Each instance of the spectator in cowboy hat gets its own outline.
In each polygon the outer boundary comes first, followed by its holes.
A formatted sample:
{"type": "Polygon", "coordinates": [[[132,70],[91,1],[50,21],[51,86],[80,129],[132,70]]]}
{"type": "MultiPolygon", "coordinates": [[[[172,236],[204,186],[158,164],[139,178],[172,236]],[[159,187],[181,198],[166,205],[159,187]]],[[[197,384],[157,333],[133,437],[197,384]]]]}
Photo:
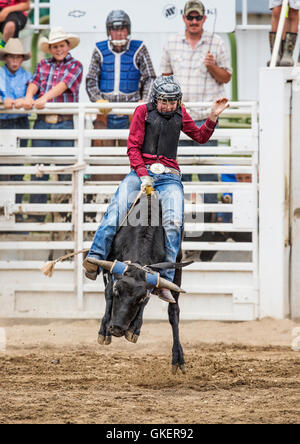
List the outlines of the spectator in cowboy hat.
{"type": "MultiPolygon", "coordinates": [[[[42,60],[37,66],[32,81],[28,87],[25,99],[17,105],[29,111],[34,107],[38,110],[44,108],[48,102],[64,103],[75,102],[79,102],[79,91],[83,73],[83,68],[82,64],[71,56],[70,51],[79,45],[80,41],[79,37],[67,33],[61,28],[55,28],[51,30],[48,40],[45,36],[41,39],[39,47],[42,52],[51,54],[51,58],[42,60]]],[[[50,130],[70,130],[74,128],[73,115],[49,114],[38,114],[34,127],[35,129],[50,130]]],[[[70,140],[33,140],[32,147],[70,147],[74,146],[74,141],[70,140]]],[[[29,198],[31,203],[47,203],[47,195],[33,195],[29,198]]],[[[71,175],[59,175],[59,180],[70,180],[71,175]]],[[[48,176],[45,175],[41,178],[34,177],[33,180],[48,180],[48,176]]],[[[43,220],[44,220],[44,216],[39,216],[43,220]]]]}
{"type": "Polygon", "coordinates": [[[0,31],[3,35],[3,41],[0,40],[0,48],[3,48],[10,38],[16,38],[19,36],[19,32],[24,28],[27,22],[27,12],[30,8],[30,0],[0,0],[0,31]]]}
{"type": "MultiPolygon", "coordinates": [[[[5,62],[4,68],[0,68],[0,101],[5,109],[12,110],[19,99],[23,99],[26,93],[27,86],[33,76],[21,67],[22,63],[31,58],[31,54],[24,50],[22,43],[19,39],[10,38],[7,43],[4,49],[0,49],[0,60],[5,62]]],[[[10,114],[0,113],[0,130],[15,129],[29,129],[29,121],[27,115],[17,114],[10,114]]],[[[23,180],[23,175],[12,175],[10,176],[1,176],[0,180],[6,180],[19,181],[23,180]]],[[[16,195],[16,203],[22,203],[22,195],[16,195]]],[[[20,145],[22,147],[27,147],[27,140],[21,140],[20,145]]]]}

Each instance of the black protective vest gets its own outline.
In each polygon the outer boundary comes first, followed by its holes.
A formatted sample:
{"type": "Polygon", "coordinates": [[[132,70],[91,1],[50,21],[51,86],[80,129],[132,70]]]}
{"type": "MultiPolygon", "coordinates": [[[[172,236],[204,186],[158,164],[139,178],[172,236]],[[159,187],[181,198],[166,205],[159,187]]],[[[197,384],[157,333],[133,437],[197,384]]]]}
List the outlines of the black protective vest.
{"type": "Polygon", "coordinates": [[[160,114],[159,114],[154,105],[151,103],[147,105],[148,115],[145,124],[145,135],[142,149],[142,153],[160,156],[164,156],[170,159],[176,159],[179,139],[182,128],[182,112],[180,108],[170,117],[164,117],[160,114]]]}

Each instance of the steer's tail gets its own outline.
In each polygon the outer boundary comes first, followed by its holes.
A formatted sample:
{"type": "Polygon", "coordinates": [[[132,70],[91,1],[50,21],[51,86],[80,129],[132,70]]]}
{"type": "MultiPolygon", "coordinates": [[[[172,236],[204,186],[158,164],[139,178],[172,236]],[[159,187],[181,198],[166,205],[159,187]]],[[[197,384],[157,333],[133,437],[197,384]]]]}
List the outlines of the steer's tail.
{"type": "Polygon", "coordinates": [[[47,262],[46,264],[41,267],[41,270],[46,277],[47,275],[50,279],[52,277],[54,270],[55,266],[58,262],[62,262],[72,257],[85,253],[89,251],[89,249],[85,249],[72,253],[68,254],[57,259],[56,260],[47,262]]]}

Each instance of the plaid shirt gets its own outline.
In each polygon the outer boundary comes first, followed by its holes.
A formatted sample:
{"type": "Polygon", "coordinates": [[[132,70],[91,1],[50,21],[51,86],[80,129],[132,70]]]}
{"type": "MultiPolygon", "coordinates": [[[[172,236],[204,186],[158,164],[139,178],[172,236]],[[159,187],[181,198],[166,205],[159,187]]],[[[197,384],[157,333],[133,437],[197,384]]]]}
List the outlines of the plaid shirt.
{"type": "MultiPolygon", "coordinates": [[[[226,50],[224,42],[220,36],[204,31],[194,50],[187,40],[185,34],[179,34],[172,36],[165,46],[163,50],[160,69],[162,73],[174,73],[181,86],[183,94],[183,100],[186,102],[210,102],[225,96],[225,89],[223,84],[219,84],[209,73],[204,63],[204,60],[209,49],[215,60],[218,67],[225,69],[227,72],[232,73],[228,54],[226,50]]],[[[189,110],[191,115],[194,120],[201,120],[208,117],[209,109],[196,110],[189,110]]]]}
{"type": "Polygon", "coordinates": [[[136,66],[139,68],[141,76],[140,80],[139,91],[129,94],[119,93],[121,94],[105,94],[100,91],[99,87],[101,75],[102,57],[98,49],[96,47],[93,53],[91,62],[86,79],[86,89],[90,99],[93,103],[101,99],[108,100],[111,102],[137,102],[141,99],[146,102],[150,101],[151,94],[153,83],[156,77],[152,62],[148,51],[145,45],[143,44],[138,52],[136,56],[136,66]]]}
{"type": "Polygon", "coordinates": [[[39,89],[37,94],[38,98],[42,96],[54,87],[61,82],[64,82],[68,89],[64,93],[49,102],[79,102],[79,91],[83,73],[83,67],[81,63],[73,58],[69,53],[62,63],[58,63],[52,58],[42,60],[37,66],[31,83],[35,84],[39,89]]]}
{"type": "MultiPolygon", "coordinates": [[[[27,1],[28,0],[0,0],[0,10],[7,7],[14,6],[27,1]]],[[[27,16],[28,15],[24,10],[23,14],[27,16]]]]}

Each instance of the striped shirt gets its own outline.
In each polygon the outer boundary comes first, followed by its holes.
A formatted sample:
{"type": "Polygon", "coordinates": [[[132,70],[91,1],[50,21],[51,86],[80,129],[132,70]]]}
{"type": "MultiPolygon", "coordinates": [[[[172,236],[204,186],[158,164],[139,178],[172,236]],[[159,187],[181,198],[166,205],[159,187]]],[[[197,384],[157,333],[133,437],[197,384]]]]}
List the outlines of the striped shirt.
{"type": "MultiPolygon", "coordinates": [[[[209,50],[214,57],[216,64],[231,74],[232,70],[223,39],[219,36],[206,31],[204,31],[194,50],[187,40],[185,33],[172,36],[165,46],[163,50],[160,69],[162,73],[173,73],[179,82],[181,86],[183,94],[183,101],[188,102],[211,102],[221,97],[225,97],[225,89],[224,84],[219,84],[208,71],[204,63],[205,58],[209,50]]],[[[210,109],[203,109],[201,110],[189,110],[191,117],[195,120],[201,120],[207,118],[210,109]]]]}
{"type": "Polygon", "coordinates": [[[105,94],[100,91],[99,87],[101,75],[102,57],[97,47],[93,53],[89,71],[86,78],[86,89],[90,99],[93,102],[102,99],[112,102],[137,102],[141,99],[146,102],[150,101],[153,83],[156,77],[152,62],[148,51],[145,45],[143,44],[138,52],[136,56],[136,63],[141,75],[140,80],[139,91],[128,94],[123,93],[115,94],[105,94]]]}
{"type": "MultiPolygon", "coordinates": [[[[17,5],[21,3],[27,2],[27,0],[0,0],[0,10],[4,8],[17,5]]],[[[27,12],[23,11],[22,12],[23,14],[27,16],[28,15],[27,12]]]]}
{"type": "Polygon", "coordinates": [[[33,78],[32,83],[38,87],[37,97],[41,97],[58,84],[64,82],[68,89],[64,93],[49,101],[52,102],[79,102],[79,91],[83,73],[83,67],[81,63],[73,58],[69,53],[63,62],[57,63],[55,59],[51,58],[42,60],[37,66],[33,78]]]}

